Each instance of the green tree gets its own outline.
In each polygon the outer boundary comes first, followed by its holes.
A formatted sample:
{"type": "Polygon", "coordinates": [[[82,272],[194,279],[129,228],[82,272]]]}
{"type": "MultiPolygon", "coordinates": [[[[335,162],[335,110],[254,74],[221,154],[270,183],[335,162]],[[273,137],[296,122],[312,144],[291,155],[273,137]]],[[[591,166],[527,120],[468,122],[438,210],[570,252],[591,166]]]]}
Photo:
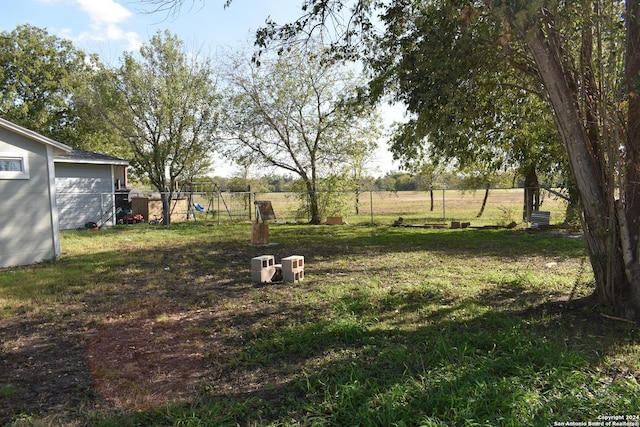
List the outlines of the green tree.
{"type": "MultiPolygon", "coordinates": [[[[473,123],[469,118],[491,118],[493,96],[483,96],[484,91],[493,86],[497,96],[515,84],[527,91],[538,93],[552,112],[582,209],[581,221],[595,278],[594,300],[619,310],[625,316],[640,321],[640,123],[640,0],[621,1],[497,0],[393,0],[387,3],[368,0],[304,0],[302,16],[294,22],[280,26],[270,23],[258,33],[257,43],[264,48],[273,40],[309,39],[317,29],[338,37],[331,38],[333,58],[358,57],[366,61],[372,69],[371,92],[375,98],[387,93],[405,104],[416,117],[412,130],[415,136],[447,135],[455,142],[461,128],[459,121],[473,123]],[[371,16],[380,17],[385,28],[381,32],[371,16]],[[341,20],[347,23],[340,34],[333,24],[341,20]],[[431,120],[432,113],[441,118],[452,117],[455,121],[431,120]],[[450,114],[448,110],[460,112],[462,107],[464,115],[450,114]]],[[[407,143],[402,151],[409,157],[419,156],[419,145],[407,143]]],[[[158,0],[175,5],[180,1],[158,0]]]]}
{"type": "MultiPolygon", "coordinates": [[[[374,179],[371,175],[368,167],[375,158],[375,149],[367,149],[352,153],[351,157],[346,159],[341,175],[344,181],[344,191],[355,192],[354,208],[356,215],[360,215],[361,197],[362,193],[367,192],[372,190],[374,186],[374,179]]],[[[375,137],[371,129],[353,129],[354,132],[364,131],[366,133],[356,138],[365,141],[375,137]]]]}
{"type": "Polygon", "coordinates": [[[131,54],[125,53],[122,66],[116,70],[104,69],[100,79],[96,83],[98,104],[104,116],[128,144],[133,156],[132,165],[141,176],[145,176],[162,195],[163,213],[163,224],[170,225],[171,200],[179,181],[192,179],[199,171],[208,169],[218,117],[217,111],[219,104],[212,68],[208,60],[200,61],[187,52],[179,39],[168,32],[158,32],[147,44],[141,47],[139,58],[131,54]]]}
{"type": "Polygon", "coordinates": [[[304,188],[305,198],[308,197],[310,222],[316,224],[321,223],[322,215],[319,193],[321,180],[335,176],[346,163],[374,150],[378,134],[377,118],[373,107],[364,103],[354,102],[349,98],[359,83],[351,73],[333,64],[323,62],[316,56],[301,56],[293,50],[273,60],[262,58],[260,66],[247,60],[238,59],[227,67],[226,79],[230,93],[226,108],[227,119],[222,134],[227,141],[226,152],[228,157],[245,161],[248,157],[256,164],[283,169],[299,177],[304,188]]]}
{"type": "Polygon", "coordinates": [[[515,88],[538,94],[551,111],[582,207],[582,224],[596,281],[594,296],[598,302],[617,308],[621,314],[638,320],[640,311],[639,245],[640,231],[640,125],[640,98],[636,94],[640,85],[640,32],[638,0],[599,2],[580,0],[570,2],[546,0],[504,2],[496,0],[481,1],[450,0],[373,2],[368,0],[320,2],[308,0],[305,14],[294,23],[283,26],[267,25],[259,35],[258,42],[264,46],[273,38],[289,39],[302,33],[306,38],[312,28],[327,28],[328,20],[341,10],[350,10],[349,25],[332,47],[337,56],[359,54],[370,64],[373,74],[371,89],[375,97],[389,94],[406,105],[416,118],[405,130],[403,153],[411,158],[419,155],[419,144],[411,144],[427,136],[451,141],[456,150],[469,140],[460,129],[486,129],[477,120],[494,121],[496,103],[515,88]],[[380,14],[385,31],[378,31],[370,18],[373,13],[380,14]]]}
{"type": "Polygon", "coordinates": [[[92,72],[85,53],[75,48],[70,41],[49,35],[46,30],[28,25],[22,25],[10,32],[0,32],[0,116],[22,126],[67,144],[81,147],[86,134],[78,125],[81,119],[75,95],[79,92],[92,72]]]}

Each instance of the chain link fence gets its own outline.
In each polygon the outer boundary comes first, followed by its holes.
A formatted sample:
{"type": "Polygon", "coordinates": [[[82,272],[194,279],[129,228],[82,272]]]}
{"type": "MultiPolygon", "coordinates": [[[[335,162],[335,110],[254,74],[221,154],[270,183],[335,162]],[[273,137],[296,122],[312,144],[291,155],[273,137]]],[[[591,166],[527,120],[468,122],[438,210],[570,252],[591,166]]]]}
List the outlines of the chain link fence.
{"type": "MultiPolygon", "coordinates": [[[[343,222],[351,224],[393,224],[399,221],[404,224],[427,225],[437,226],[458,222],[482,226],[492,225],[505,226],[514,222],[518,224],[525,222],[530,218],[524,218],[525,206],[524,188],[518,189],[490,189],[487,193],[484,189],[474,190],[440,189],[429,191],[405,191],[393,192],[389,191],[347,192],[333,195],[339,201],[323,212],[323,218],[332,217],[341,217],[343,222]]],[[[309,220],[299,195],[292,193],[260,193],[255,195],[257,200],[270,200],[278,219],[284,222],[305,221],[309,220]]],[[[549,212],[550,224],[559,224],[564,222],[567,205],[567,201],[556,192],[542,189],[540,193],[540,205],[537,210],[549,212]]]]}
{"type": "MultiPolygon", "coordinates": [[[[360,225],[392,225],[400,222],[404,225],[429,226],[443,226],[458,222],[472,226],[505,226],[512,223],[527,224],[531,218],[524,218],[525,206],[525,192],[523,188],[485,190],[435,189],[431,191],[382,191],[319,193],[321,215],[324,221],[360,225]]],[[[172,222],[189,221],[210,221],[218,224],[256,221],[255,201],[269,201],[274,210],[276,223],[305,223],[309,221],[308,210],[309,199],[307,195],[293,192],[240,192],[216,191],[174,192],[170,208],[172,222]]],[[[65,229],[80,227],[88,221],[109,225],[128,221],[126,215],[141,215],[145,222],[162,222],[162,202],[159,193],[141,194],[129,194],[125,203],[112,194],[87,194],[59,195],[60,222],[65,224],[65,229]]],[[[539,211],[548,212],[549,224],[554,225],[564,223],[568,203],[561,193],[553,189],[541,189],[539,211]]]]}
{"type": "MultiPolygon", "coordinates": [[[[339,218],[344,223],[362,225],[392,225],[401,218],[404,224],[427,225],[441,225],[458,222],[481,226],[505,226],[511,223],[522,224],[531,219],[524,217],[526,202],[523,188],[484,190],[435,189],[431,191],[372,191],[360,192],[318,193],[322,218],[339,218]]],[[[298,223],[309,221],[308,195],[290,192],[264,192],[260,193],[242,192],[220,192],[204,193],[198,192],[190,195],[192,209],[182,209],[181,216],[185,219],[210,219],[219,222],[256,221],[254,201],[270,201],[276,216],[275,222],[298,223]]],[[[568,203],[561,192],[551,189],[541,189],[538,210],[549,213],[549,221],[551,225],[564,223],[568,203]]]]}

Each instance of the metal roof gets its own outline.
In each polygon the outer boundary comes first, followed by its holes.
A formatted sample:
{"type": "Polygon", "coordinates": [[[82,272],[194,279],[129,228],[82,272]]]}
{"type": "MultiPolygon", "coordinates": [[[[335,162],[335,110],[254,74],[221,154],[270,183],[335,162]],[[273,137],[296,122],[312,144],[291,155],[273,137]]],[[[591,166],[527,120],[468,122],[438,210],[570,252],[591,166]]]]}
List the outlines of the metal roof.
{"type": "Polygon", "coordinates": [[[126,160],[103,154],[88,151],[76,148],[72,148],[70,152],[55,156],[54,162],[59,163],[68,163],[91,164],[106,164],[128,166],[129,162],[126,160]]]}

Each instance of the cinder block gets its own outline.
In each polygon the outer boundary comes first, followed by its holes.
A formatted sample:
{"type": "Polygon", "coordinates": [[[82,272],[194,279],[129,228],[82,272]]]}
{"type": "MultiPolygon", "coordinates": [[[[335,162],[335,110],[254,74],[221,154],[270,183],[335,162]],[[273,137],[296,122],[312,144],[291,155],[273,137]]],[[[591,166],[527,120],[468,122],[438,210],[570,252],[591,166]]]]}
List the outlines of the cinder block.
{"type": "Polygon", "coordinates": [[[304,268],[304,257],[302,256],[292,255],[281,260],[283,272],[290,271],[294,271],[298,269],[304,268]]]}
{"type": "Polygon", "coordinates": [[[304,278],[304,270],[302,269],[297,270],[299,271],[283,271],[283,281],[286,282],[298,282],[303,280],[304,278]]]}
{"type": "Polygon", "coordinates": [[[261,256],[255,257],[251,260],[251,271],[257,271],[263,268],[273,267],[275,263],[274,256],[272,255],[265,255],[261,256]]]}
{"type": "Polygon", "coordinates": [[[251,263],[251,269],[252,281],[259,283],[271,282],[276,270],[274,256],[270,255],[265,255],[261,256],[252,258],[251,263]]]}
{"type": "Polygon", "coordinates": [[[260,270],[252,270],[251,273],[252,277],[252,281],[258,283],[267,283],[271,282],[274,275],[276,271],[275,267],[268,267],[260,270]]]}
{"type": "Polygon", "coordinates": [[[284,282],[296,282],[300,281],[304,279],[304,257],[302,256],[293,255],[282,259],[282,273],[284,282]]]}

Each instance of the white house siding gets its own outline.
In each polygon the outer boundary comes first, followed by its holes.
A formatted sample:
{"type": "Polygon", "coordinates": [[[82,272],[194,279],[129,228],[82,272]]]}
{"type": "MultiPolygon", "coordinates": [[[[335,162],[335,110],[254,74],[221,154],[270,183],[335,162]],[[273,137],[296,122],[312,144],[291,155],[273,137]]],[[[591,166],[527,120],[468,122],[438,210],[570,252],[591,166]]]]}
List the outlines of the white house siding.
{"type": "Polygon", "coordinates": [[[114,186],[112,166],[107,165],[70,163],[55,162],[55,180],[60,230],[82,228],[88,222],[94,222],[99,225],[114,225],[114,186]]]}
{"type": "Polygon", "coordinates": [[[52,184],[53,176],[53,149],[47,145],[0,127],[0,153],[10,153],[21,152],[26,153],[30,171],[28,179],[0,179],[0,267],[23,265],[55,258],[60,255],[54,188],[52,184]]]}

